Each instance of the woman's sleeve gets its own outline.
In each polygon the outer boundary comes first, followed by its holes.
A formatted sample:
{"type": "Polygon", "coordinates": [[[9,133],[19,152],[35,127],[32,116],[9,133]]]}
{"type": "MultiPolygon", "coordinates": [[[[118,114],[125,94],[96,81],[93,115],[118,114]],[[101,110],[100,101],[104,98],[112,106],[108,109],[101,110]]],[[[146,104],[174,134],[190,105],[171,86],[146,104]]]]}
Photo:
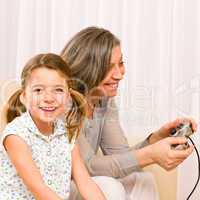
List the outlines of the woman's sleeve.
{"type": "MultiPolygon", "coordinates": [[[[126,176],[134,171],[140,171],[141,169],[136,158],[134,154],[136,148],[132,147],[129,147],[128,142],[121,127],[119,122],[118,111],[116,106],[113,100],[108,104],[107,113],[106,111],[104,126],[102,127],[102,131],[101,140],[100,144],[103,155],[101,156],[95,154],[91,149],[86,139],[83,135],[81,140],[84,150],[84,154],[89,156],[83,160],[87,160],[86,164],[89,171],[92,176],[102,175],[115,177],[116,178],[121,178],[126,176]]],[[[137,148],[140,148],[148,144],[147,141],[145,141],[137,145],[137,148]]]]}

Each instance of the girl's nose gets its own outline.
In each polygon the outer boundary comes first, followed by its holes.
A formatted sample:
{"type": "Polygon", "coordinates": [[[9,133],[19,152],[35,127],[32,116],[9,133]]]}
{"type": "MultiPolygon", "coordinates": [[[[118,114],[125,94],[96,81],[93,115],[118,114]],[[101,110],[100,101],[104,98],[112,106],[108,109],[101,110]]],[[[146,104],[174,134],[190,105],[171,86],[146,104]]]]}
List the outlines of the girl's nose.
{"type": "Polygon", "coordinates": [[[52,102],[56,99],[55,98],[52,92],[51,91],[47,91],[44,93],[43,100],[46,102],[52,102]]]}

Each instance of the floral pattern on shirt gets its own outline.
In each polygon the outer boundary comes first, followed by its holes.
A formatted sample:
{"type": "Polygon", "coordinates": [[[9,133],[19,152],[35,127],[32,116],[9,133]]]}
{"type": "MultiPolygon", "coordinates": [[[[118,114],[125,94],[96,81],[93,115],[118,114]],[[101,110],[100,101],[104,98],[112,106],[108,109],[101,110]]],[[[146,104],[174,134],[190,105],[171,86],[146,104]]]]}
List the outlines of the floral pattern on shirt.
{"type": "Polygon", "coordinates": [[[32,153],[32,157],[38,168],[39,169],[45,183],[49,187],[58,194],[59,197],[65,200],[68,199],[69,195],[71,175],[71,151],[74,145],[74,141],[70,144],[68,140],[64,123],[60,118],[55,122],[54,131],[52,135],[48,136],[42,135],[37,128],[28,112],[25,112],[22,116],[15,118],[12,122],[8,124],[3,132],[0,136],[1,143],[0,144],[0,200],[33,200],[35,199],[32,194],[28,190],[12,164],[5,150],[3,145],[3,141],[5,137],[11,134],[17,135],[26,142],[30,149],[32,153]]]}

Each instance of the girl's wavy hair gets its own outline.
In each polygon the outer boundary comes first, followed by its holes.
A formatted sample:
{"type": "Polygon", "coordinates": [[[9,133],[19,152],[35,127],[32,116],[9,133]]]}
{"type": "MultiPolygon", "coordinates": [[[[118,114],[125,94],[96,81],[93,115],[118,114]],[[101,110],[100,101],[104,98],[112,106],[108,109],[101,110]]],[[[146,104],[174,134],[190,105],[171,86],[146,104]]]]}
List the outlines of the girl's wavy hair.
{"type": "Polygon", "coordinates": [[[66,114],[66,127],[68,136],[70,141],[74,136],[78,136],[81,127],[85,116],[86,114],[86,109],[85,107],[86,103],[84,97],[78,92],[73,89],[75,86],[75,82],[70,80],[70,71],[68,66],[64,60],[59,56],[55,54],[51,53],[46,53],[48,54],[41,54],[37,55],[29,60],[25,66],[22,72],[21,77],[21,88],[18,90],[9,98],[5,112],[6,112],[6,122],[8,123],[10,122],[18,116],[19,116],[24,112],[27,110],[20,100],[20,96],[25,89],[27,82],[30,77],[31,74],[34,69],[42,68],[46,68],[58,71],[63,77],[66,77],[66,81],[69,89],[69,91],[72,101],[70,108],[66,114]]]}

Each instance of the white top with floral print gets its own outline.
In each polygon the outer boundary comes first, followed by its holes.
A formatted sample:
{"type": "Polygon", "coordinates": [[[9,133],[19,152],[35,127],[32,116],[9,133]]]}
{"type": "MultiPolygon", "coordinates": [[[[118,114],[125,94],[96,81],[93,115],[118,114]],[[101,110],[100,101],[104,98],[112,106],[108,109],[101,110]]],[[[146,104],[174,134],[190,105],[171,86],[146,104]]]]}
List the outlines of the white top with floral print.
{"type": "Polygon", "coordinates": [[[38,168],[41,174],[46,185],[56,192],[59,197],[65,200],[68,199],[69,195],[71,175],[71,151],[74,145],[74,141],[69,143],[66,133],[64,122],[60,118],[55,122],[54,133],[49,136],[42,135],[37,128],[28,112],[25,112],[22,116],[15,118],[12,122],[8,124],[3,132],[0,136],[0,178],[0,200],[33,200],[35,199],[28,189],[27,189],[22,180],[18,175],[7,154],[3,145],[3,141],[5,137],[12,134],[21,137],[27,144],[29,146],[32,153],[32,157],[38,168]]]}

